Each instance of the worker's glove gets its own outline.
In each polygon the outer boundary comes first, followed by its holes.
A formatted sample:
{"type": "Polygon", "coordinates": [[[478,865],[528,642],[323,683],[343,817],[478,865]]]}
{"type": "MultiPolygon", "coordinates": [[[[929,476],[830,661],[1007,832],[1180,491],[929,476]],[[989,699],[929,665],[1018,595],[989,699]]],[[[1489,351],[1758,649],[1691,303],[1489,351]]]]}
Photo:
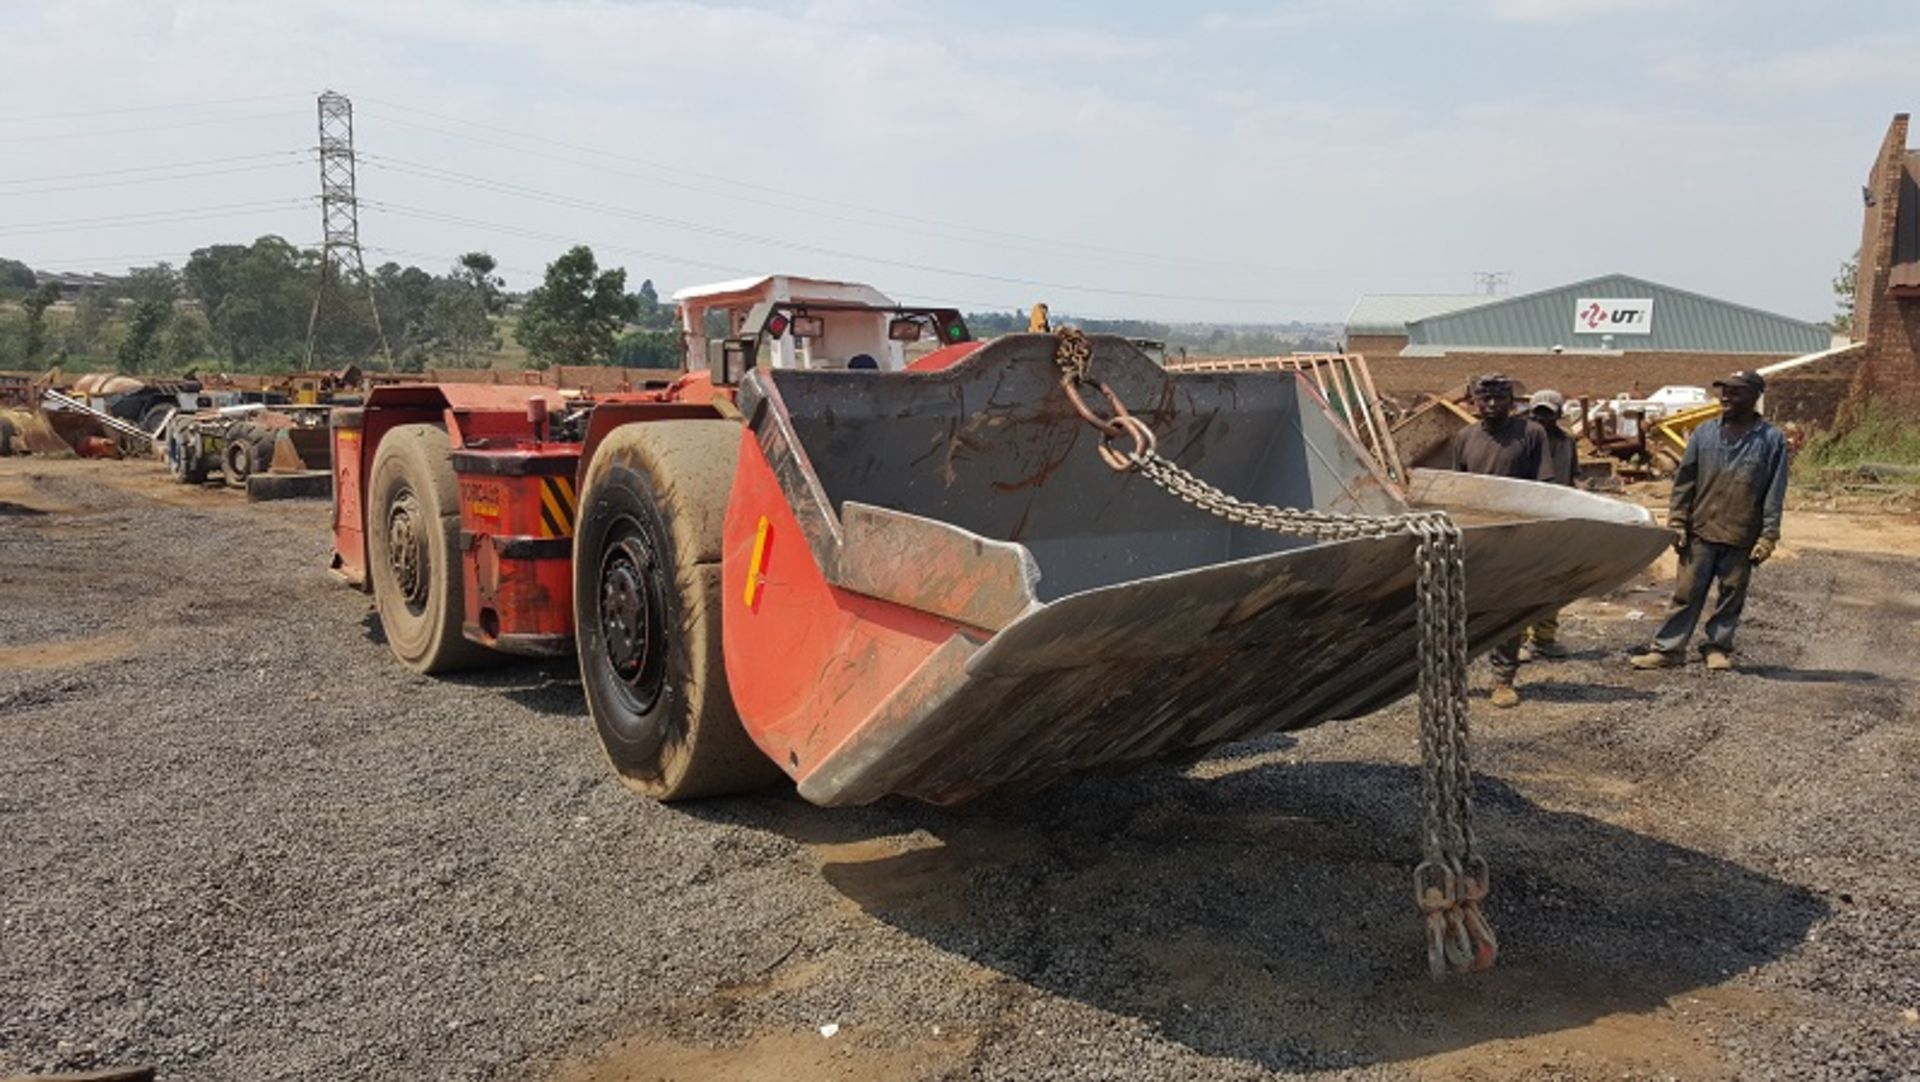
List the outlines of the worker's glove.
{"type": "Polygon", "coordinates": [[[1681,529],[1677,533],[1673,543],[1674,552],[1683,558],[1687,555],[1691,540],[1690,534],[1686,529],[1681,529]]]}
{"type": "Polygon", "coordinates": [[[1756,542],[1750,553],[1750,560],[1753,565],[1758,565],[1764,563],[1774,553],[1777,542],[1773,539],[1763,537],[1756,542]]]}

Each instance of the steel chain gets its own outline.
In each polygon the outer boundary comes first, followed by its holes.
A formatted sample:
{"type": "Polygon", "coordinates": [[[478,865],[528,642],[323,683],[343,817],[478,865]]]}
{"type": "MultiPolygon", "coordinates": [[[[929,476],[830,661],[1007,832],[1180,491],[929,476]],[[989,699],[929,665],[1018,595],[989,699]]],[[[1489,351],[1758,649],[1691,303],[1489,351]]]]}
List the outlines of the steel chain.
{"type": "Polygon", "coordinates": [[[1101,458],[1117,471],[1138,473],[1183,502],[1234,524],[1324,541],[1379,539],[1407,533],[1416,539],[1417,686],[1421,752],[1422,858],[1413,875],[1415,900],[1425,916],[1428,968],[1435,979],[1492,965],[1498,942],[1481,909],[1490,887],[1488,864],[1475,848],[1472,819],[1466,672],[1468,657],[1464,549],[1459,528],[1443,510],[1371,515],[1283,507],[1240,500],[1160,455],[1152,428],[1129,413],[1111,389],[1091,376],[1092,347],[1078,328],[1064,327],[1057,331],[1055,361],[1061,372],[1061,386],[1077,413],[1102,435],[1101,458]],[[1090,408],[1080,393],[1087,386],[1098,392],[1113,412],[1104,416],[1090,408]]]}

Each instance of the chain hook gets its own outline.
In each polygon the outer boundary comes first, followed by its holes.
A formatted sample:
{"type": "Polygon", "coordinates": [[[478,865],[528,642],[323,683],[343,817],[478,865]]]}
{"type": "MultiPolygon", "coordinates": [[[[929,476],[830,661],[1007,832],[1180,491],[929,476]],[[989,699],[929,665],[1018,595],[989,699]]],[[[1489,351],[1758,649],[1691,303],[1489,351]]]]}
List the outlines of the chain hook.
{"type": "Polygon", "coordinates": [[[1078,416],[1102,435],[1097,453],[1116,472],[1138,472],[1188,505],[1238,525],[1325,541],[1409,535],[1415,543],[1415,603],[1419,624],[1418,662],[1423,858],[1414,875],[1415,900],[1425,918],[1429,970],[1434,978],[1492,966],[1499,945],[1480,905],[1490,891],[1487,861],[1474,853],[1465,676],[1467,661],[1465,562],[1460,529],[1444,511],[1408,511],[1386,516],[1266,505],[1241,501],[1159,454],[1153,428],[1131,414],[1110,387],[1091,376],[1092,348],[1079,329],[1063,325],[1056,332],[1054,360],[1061,374],[1060,385],[1078,416]],[[1103,396],[1111,413],[1103,416],[1090,407],[1082,392],[1089,384],[1103,396]],[[1124,451],[1114,445],[1124,438],[1132,442],[1124,451]]]}

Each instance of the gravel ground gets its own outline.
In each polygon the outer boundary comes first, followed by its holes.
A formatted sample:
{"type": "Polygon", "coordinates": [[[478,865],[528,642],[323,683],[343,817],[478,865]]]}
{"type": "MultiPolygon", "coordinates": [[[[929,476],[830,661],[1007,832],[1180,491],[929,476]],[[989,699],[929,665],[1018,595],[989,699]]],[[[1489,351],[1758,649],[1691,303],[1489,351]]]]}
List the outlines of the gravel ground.
{"type": "Polygon", "coordinates": [[[1237,748],[1185,770],[1086,780],[946,811],[904,804],[828,812],[783,792],[667,809],[628,795],[603,765],[569,665],[521,665],[461,679],[420,679],[389,663],[365,598],[328,578],[323,505],[248,505],[230,493],[174,488],[148,464],[0,460],[0,1073],[153,1062],[164,1080],[360,1079],[1265,1078],[1321,1073],[1360,1078],[1914,1077],[1920,1062],[1920,731],[1915,709],[1920,560],[1803,550],[1761,571],[1744,633],[1745,672],[1632,673],[1618,662],[1660,603],[1651,590],[1576,607],[1566,626],[1578,656],[1523,672],[1524,708],[1479,718],[1481,832],[1496,869],[1492,914],[1506,950],[1495,973],[1440,987],[1424,980],[1407,881],[1415,814],[1411,708],[1237,748]]]}

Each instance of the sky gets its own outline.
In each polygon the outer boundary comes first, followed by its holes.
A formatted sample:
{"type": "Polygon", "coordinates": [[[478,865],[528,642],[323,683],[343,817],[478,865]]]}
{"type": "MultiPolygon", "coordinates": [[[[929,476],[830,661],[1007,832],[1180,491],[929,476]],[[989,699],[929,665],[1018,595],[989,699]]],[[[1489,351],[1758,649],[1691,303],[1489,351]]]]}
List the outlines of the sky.
{"type": "Polygon", "coordinates": [[[440,271],[469,249],[494,253],[513,289],[535,286],[546,263],[577,242],[661,291],[764,272],[866,280],[898,299],[1015,310],[1041,300],[1080,317],[1237,322],[1340,321],[1360,293],[1472,293],[1477,271],[1505,272],[1515,294],[1618,271],[1809,320],[1833,313],[1832,276],[1860,242],[1861,185],[1892,114],[1920,106],[1920,7],[1911,0],[1303,0],[1265,4],[859,0],[751,4],[583,0],[0,0],[0,254],[42,269],[115,271],[273,232],[305,246],[320,240],[314,95],[331,88],[354,101],[361,237],[369,267],[390,260],[440,271]]]}

